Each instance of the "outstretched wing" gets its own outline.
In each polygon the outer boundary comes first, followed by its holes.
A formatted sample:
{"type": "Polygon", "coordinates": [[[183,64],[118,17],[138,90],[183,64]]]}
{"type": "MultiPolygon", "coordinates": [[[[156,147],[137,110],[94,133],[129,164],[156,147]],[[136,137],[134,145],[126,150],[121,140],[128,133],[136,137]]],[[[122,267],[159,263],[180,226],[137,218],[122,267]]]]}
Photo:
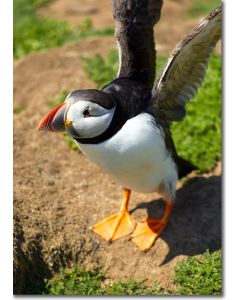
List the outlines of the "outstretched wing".
{"type": "Polygon", "coordinates": [[[202,21],[196,28],[186,36],[183,39],[176,47],[170,56],[164,69],[154,87],[152,100],[149,108],[154,114],[158,120],[167,126],[169,126],[172,121],[180,121],[185,115],[185,104],[197,93],[198,87],[202,84],[207,68],[210,55],[214,49],[217,42],[221,36],[221,29],[222,7],[220,6],[213,11],[206,17],[202,21]]]}
{"type": "Polygon", "coordinates": [[[145,84],[150,88],[152,88],[155,76],[155,49],[153,29],[154,25],[159,19],[163,0],[113,0],[113,15],[115,19],[115,33],[119,51],[119,66],[118,77],[133,77],[145,84]]]}

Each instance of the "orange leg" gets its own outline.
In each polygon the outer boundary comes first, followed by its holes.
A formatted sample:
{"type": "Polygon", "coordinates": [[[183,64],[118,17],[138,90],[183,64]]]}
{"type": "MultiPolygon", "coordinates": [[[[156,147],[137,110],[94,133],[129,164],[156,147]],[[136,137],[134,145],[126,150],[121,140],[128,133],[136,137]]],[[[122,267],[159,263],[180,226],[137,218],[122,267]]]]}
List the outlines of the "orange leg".
{"type": "Polygon", "coordinates": [[[100,222],[93,226],[92,230],[103,238],[108,241],[112,241],[120,238],[131,233],[132,233],[136,226],[136,223],[132,217],[127,210],[128,204],[130,198],[131,190],[125,189],[124,190],[123,197],[123,201],[121,205],[120,212],[109,217],[100,222]]]}
{"type": "Polygon", "coordinates": [[[170,202],[166,202],[166,206],[164,214],[162,218],[163,219],[146,219],[141,222],[137,224],[136,228],[132,235],[132,240],[142,251],[146,251],[149,250],[154,243],[155,241],[160,235],[164,229],[170,216],[172,210],[174,205],[172,201],[168,201],[170,202]]]}

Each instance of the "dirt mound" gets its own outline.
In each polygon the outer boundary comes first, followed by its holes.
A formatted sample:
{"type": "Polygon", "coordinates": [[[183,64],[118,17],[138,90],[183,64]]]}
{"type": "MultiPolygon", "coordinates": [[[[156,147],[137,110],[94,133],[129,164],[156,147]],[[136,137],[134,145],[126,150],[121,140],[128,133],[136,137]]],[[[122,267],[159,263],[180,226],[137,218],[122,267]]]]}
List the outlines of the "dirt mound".
{"type": "MultiPolygon", "coordinates": [[[[100,29],[108,27],[114,28],[114,20],[112,14],[112,10],[111,1],[103,0],[105,1],[87,0],[56,0],[39,10],[39,14],[43,16],[52,17],[62,20],[74,25],[82,25],[87,18],[92,20],[93,28],[100,29]]],[[[187,34],[196,24],[196,19],[191,19],[187,18],[187,8],[191,2],[191,0],[172,0],[168,1],[165,1],[161,13],[161,20],[155,26],[155,33],[156,49],[160,51],[166,52],[172,51],[175,46],[185,34],[187,34]]]]}
{"type": "MultiPolygon", "coordinates": [[[[163,287],[170,289],[174,286],[171,280],[175,263],[186,256],[200,254],[208,248],[215,250],[220,248],[221,234],[220,230],[221,224],[220,196],[221,186],[221,165],[212,173],[201,176],[193,175],[189,182],[181,188],[180,184],[177,194],[177,204],[168,227],[149,252],[141,253],[127,237],[109,244],[90,232],[89,227],[118,210],[122,199],[121,188],[106,174],[78,153],[69,149],[61,134],[47,134],[37,131],[36,127],[40,119],[49,109],[47,103],[61,91],[82,88],[93,88],[94,84],[87,79],[83,71],[79,54],[92,55],[97,52],[104,55],[116,45],[113,37],[92,38],[58,49],[53,49],[40,53],[31,55],[14,63],[14,106],[22,108],[21,112],[14,115],[14,279],[14,293],[22,293],[28,285],[38,282],[50,276],[62,266],[69,267],[76,263],[87,269],[100,269],[107,272],[112,281],[131,277],[153,281],[158,280],[163,287]]],[[[130,209],[135,219],[139,221],[147,216],[159,218],[163,211],[163,205],[156,194],[141,194],[133,193],[130,203],[130,209]]],[[[164,30],[164,19],[161,20],[161,30],[164,30]]]]}

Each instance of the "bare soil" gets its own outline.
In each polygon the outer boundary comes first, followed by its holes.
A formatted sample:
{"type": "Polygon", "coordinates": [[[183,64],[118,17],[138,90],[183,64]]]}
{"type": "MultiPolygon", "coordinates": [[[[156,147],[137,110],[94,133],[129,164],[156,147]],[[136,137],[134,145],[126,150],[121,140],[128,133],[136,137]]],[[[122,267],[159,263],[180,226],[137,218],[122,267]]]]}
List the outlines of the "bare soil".
{"type": "MultiPolygon", "coordinates": [[[[94,83],[87,79],[82,67],[82,63],[79,57],[80,53],[91,56],[95,53],[105,54],[116,45],[113,37],[97,37],[88,39],[56,49],[30,55],[14,63],[14,107],[25,108],[19,113],[14,115],[14,294],[20,294],[30,286],[59,271],[60,266],[70,267],[76,263],[86,269],[96,269],[104,271],[109,275],[109,281],[124,280],[131,277],[138,280],[157,281],[166,289],[171,290],[175,287],[172,278],[176,262],[190,256],[203,253],[207,249],[216,250],[221,247],[221,166],[220,162],[213,171],[204,175],[191,174],[190,179],[184,186],[178,184],[176,207],[166,230],[147,253],[140,252],[127,237],[109,244],[91,232],[89,227],[106,217],[118,211],[122,197],[121,188],[106,174],[80,154],[68,148],[62,135],[38,132],[36,128],[39,121],[49,108],[47,103],[61,91],[95,87],[94,83]]],[[[92,18],[94,27],[114,26],[112,18],[110,1],[97,1],[57,0],[39,12],[42,14],[57,17],[75,24],[88,16],[92,18]]],[[[170,51],[183,34],[189,31],[196,22],[184,18],[187,0],[175,1],[165,1],[160,24],[156,26],[157,49],[161,51],[170,51]]],[[[157,194],[139,194],[134,192],[131,197],[130,208],[134,218],[139,221],[146,217],[160,217],[163,212],[163,203],[157,194]]]]}

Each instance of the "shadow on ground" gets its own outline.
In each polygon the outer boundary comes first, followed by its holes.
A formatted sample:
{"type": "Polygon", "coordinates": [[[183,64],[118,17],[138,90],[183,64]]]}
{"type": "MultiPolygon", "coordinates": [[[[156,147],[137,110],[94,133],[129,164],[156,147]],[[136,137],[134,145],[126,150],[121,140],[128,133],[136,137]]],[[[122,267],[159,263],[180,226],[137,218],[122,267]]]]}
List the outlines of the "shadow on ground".
{"type": "MultiPolygon", "coordinates": [[[[177,191],[176,205],[166,230],[162,233],[161,238],[169,245],[169,252],[161,265],[165,264],[178,255],[184,255],[191,256],[204,253],[208,248],[210,252],[215,251],[221,248],[221,176],[212,176],[210,177],[195,177],[191,179],[177,191]]],[[[164,210],[164,202],[160,199],[156,199],[147,203],[145,202],[140,203],[132,212],[139,209],[147,209],[148,218],[161,218],[164,210]]]]}
{"type": "MultiPolygon", "coordinates": [[[[110,246],[105,243],[101,240],[97,245],[102,245],[96,248],[89,248],[90,245],[96,245],[96,237],[87,230],[85,238],[89,240],[89,243],[86,242],[86,249],[78,244],[72,249],[71,243],[64,244],[60,243],[58,251],[54,257],[57,261],[55,271],[50,270],[48,261],[52,254],[47,252],[46,247],[42,249],[43,243],[41,235],[34,235],[27,243],[23,239],[24,235],[21,229],[20,223],[17,218],[15,227],[21,231],[15,230],[16,247],[15,252],[16,256],[15,259],[14,294],[43,294],[45,286],[44,278],[51,278],[54,273],[61,267],[66,267],[73,263],[81,265],[85,261],[94,261],[98,269],[104,268],[111,278],[118,278],[119,270],[128,270],[131,276],[149,271],[149,265],[156,273],[161,275],[161,284],[172,267],[171,262],[167,268],[168,269],[160,268],[180,255],[187,256],[192,256],[204,253],[208,249],[212,252],[221,248],[221,176],[211,176],[209,177],[197,176],[187,181],[177,192],[176,205],[169,223],[165,231],[161,234],[161,239],[167,244],[168,248],[154,247],[146,254],[127,246],[128,240],[124,240],[114,243],[110,246]],[[76,251],[80,252],[82,259],[73,257],[76,251]],[[127,254],[129,258],[123,259],[127,254]]],[[[149,202],[143,202],[137,205],[131,212],[139,210],[147,210],[148,218],[161,218],[164,211],[164,202],[159,199],[155,199],[149,202]]],[[[79,228],[79,222],[72,230],[76,233],[76,228],[79,228]]],[[[73,240],[76,244],[78,239],[73,236],[73,240]]],[[[94,269],[93,264],[90,267],[94,269]]]]}

